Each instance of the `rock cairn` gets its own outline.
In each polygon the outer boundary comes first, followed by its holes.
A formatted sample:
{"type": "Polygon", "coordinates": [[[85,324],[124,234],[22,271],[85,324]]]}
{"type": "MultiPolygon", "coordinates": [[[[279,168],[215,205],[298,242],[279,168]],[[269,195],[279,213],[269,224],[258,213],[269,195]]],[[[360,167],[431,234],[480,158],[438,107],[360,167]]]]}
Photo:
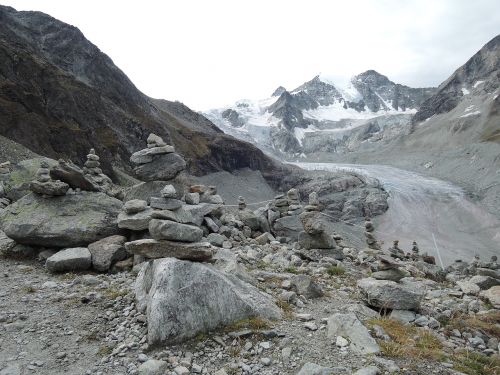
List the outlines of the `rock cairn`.
{"type": "Polygon", "coordinates": [[[378,242],[375,237],[373,233],[375,230],[370,218],[366,218],[365,221],[365,234],[366,242],[369,248],[375,250],[380,250],[381,248],[380,244],[378,242]]]}
{"type": "Polygon", "coordinates": [[[0,163],[0,175],[5,175],[10,173],[10,168],[11,164],[8,160],[7,162],[0,163]]]}
{"type": "Polygon", "coordinates": [[[247,208],[246,201],[244,197],[240,196],[238,198],[238,208],[239,210],[243,210],[247,208]]]}
{"type": "Polygon", "coordinates": [[[179,154],[175,153],[174,147],[165,143],[162,138],[154,134],[150,134],[147,140],[147,148],[134,153],[130,158],[131,162],[135,164],[134,172],[138,178],[144,181],[168,181],[175,178],[178,174],[186,168],[186,162],[179,154]]]}
{"type": "Polygon", "coordinates": [[[306,212],[315,211],[319,211],[319,200],[317,192],[313,192],[309,194],[309,204],[304,207],[304,209],[306,212]]]}
{"type": "Polygon", "coordinates": [[[61,196],[65,195],[69,188],[69,185],[59,180],[52,180],[50,173],[49,165],[46,161],[42,161],[39,168],[36,173],[35,180],[30,183],[30,188],[33,192],[46,198],[51,197],[57,196],[61,196]]]}
{"type": "Polygon", "coordinates": [[[99,191],[108,192],[112,190],[113,184],[110,178],[104,174],[100,166],[100,159],[98,155],[96,155],[95,150],[92,148],[87,156],[87,160],[84,165],[83,171],[86,177],[96,185],[97,185],[99,191]]]}
{"type": "Polygon", "coordinates": [[[402,265],[396,262],[392,258],[380,254],[377,258],[377,262],[376,267],[377,271],[372,273],[371,277],[380,280],[388,280],[397,282],[405,277],[410,276],[408,272],[401,268],[402,265]]]}
{"type": "Polygon", "coordinates": [[[192,185],[189,189],[189,193],[198,193],[200,197],[200,203],[221,204],[225,204],[221,196],[217,194],[217,190],[216,186],[196,185],[192,185]]]}
{"type": "MultiPolygon", "coordinates": [[[[318,211],[317,205],[313,204],[309,204],[309,208],[307,212],[303,212],[299,216],[303,226],[304,231],[299,233],[298,242],[301,247],[308,250],[319,249],[321,254],[330,256],[337,259],[343,259],[343,254],[337,246],[334,236],[327,232],[325,225],[320,213],[318,211]]],[[[313,193],[309,198],[309,203],[314,203],[318,196],[313,193]]]]}
{"type": "Polygon", "coordinates": [[[413,241],[412,244],[411,254],[411,258],[415,260],[418,259],[419,259],[420,256],[419,251],[420,251],[418,245],[416,241],[413,241]]]}
{"type": "Polygon", "coordinates": [[[404,251],[400,248],[399,247],[399,240],[394,240],[393,242],[393,246],[388,249],[389,252],[392,257],[400,259],[405,259],[405,255],[404,251]]]}
{"type": "Polygon", "coordinates": [[[301,214],[304,210],[300,202],[300,197],[299,192],[297,189],[293,188],[294,189],[290,189],[287,193],[288,207],[287,215],[297,215],[301,214]]]}

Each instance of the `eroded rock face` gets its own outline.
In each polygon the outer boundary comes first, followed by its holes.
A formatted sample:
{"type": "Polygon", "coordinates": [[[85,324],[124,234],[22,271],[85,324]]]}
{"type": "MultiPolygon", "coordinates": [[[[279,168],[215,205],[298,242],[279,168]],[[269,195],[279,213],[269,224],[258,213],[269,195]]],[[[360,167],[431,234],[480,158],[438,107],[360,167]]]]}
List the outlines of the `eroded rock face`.
{"type": "Polygon", "coordinates": [[[205,332],[241,319],[253,317],[260,317],[273,320],[280,318],[281,314],[279,309],[273,302],[271,298],[254,287],[240,280],[236,276],[224,273],[204,264],[183,261],[172,258],[166,258],[147,263],[141,270],[136,283],[136,296],[139,308],[147,310],[148,326],[148,340],[151,345],[166,343],[177,343],[196,336],[200,332],[205,332]]]}
{"type": "Polygon", "coordinates": [[[117,217],[122,206],[122,202],[103,193],[82,192],[76,195],[68,195],[46,199],[34,194],[29,194],[0,212],[0,224],[7,236],[19,243],[28,245],[61,248],[86,245],[108,236],[118,234],[117,217]]]}

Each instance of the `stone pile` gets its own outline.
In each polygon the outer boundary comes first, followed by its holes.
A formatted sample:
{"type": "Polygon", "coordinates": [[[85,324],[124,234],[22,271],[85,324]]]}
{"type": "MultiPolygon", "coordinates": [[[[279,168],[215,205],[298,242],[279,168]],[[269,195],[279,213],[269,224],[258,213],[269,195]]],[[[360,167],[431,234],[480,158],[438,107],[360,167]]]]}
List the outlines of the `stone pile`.
{"type": "Polygon", "coordinates": [[[150,134],[147,140],[147,148],[134,153],[129,160],[137,166],[134,169],[135,176],[144,181],[168,181],[173,179],[182,171],[186,168],[186,162],[179,154],[175,153],[174,147],[165,143],[162,138],[154,134],[150,134]]]}
{"type": "Polygon", "coordinates": [[[133,200],[127,201],[124,205],[122,210],[118,216],[118,227],[135,231],[140,231],[147,230],[149,226],[149,223],[152,218],[153,209],[147,206],[147,202],[142,200],[135,199],[133,200]]]}
{"type": "Polygon", "coordinates": [[[97,185],[99,191],[105,192],[109,192],[113,189],[113,184],[110,178],[103,173],[100,167],[100,159],[98,155],[96,155],[95,150],[92,148],[87,156],[87,160],[84,164],[83,170],[85,177],[96,185],[97,185]]]}
{"type": "Polygon", "coordinates": [[[315,204],[317,196],[313,193],[309,203],[314,203],[308,205],[308,210],[299,215],[303,227],[303,231],[299,233],[298,242],[301,247],[308,250],[317,249],[321,254],[330,256],[336,259],[342,259],[343,257],[342,251],[338,248],[333,234],[327,233],[324,222],[321,215],[317,210],[317,205],[315,204]]]}
{"type": "Polygon", "coordinates": [[[394,240],[393,242],[393,246],[388,249],[389,253],[390,253],[391,257],[403,260],[404,259],[406,258],[404,251],[400,248],[399,247],[399,240],[394,240]]]}
{"type": "Polygon", "coordinates": [[[368,246],[368,248],[375,250],[380,250],[381,248],[380,244],[377,241],[373,233],[375,230],[370,218],[366,218],[365,221],[365,233],[366,242],[368,246]]]}
{"type": "Polygon", "coordinates": [[[303,212],[303,208],[300,202],[300,197],[299,193],[297,189],[293,188],[294,189],[290,189],[287,193],[288,207],[287,215],[298,215],[302,213],[303,212]]]}
{"type": "Polygon", "coordinates": [[[389,280],[397,282],[403,278],[411,275],[408,272],[401,268],[402,264],[396,263],[391,257],[381,255],[377,256],[378,261],[376,269],[378,270],[370,275],[377,280],[389,280]]]}
{"type": "Polygon", "coordinates": [[[66,194],[69,188],[69,185],[59,180],[52,180],[50,173],[49,165],[46,161],[42,161],[40,167],[36,173],[35,180],[30,183],[30,187],[31,191],[46,198],[51,197],[58,196],[62,196],[66,194]]]}
{"type": "Polygon", "coordinates": [[[11,164],[8,160],[7,162],[0,163],[0,175],[5,175],[10,173],[10,168],[11,164]]]}
{"type": "Polygon", "coordinates": [[[199,199],[200,203],[221,204],[225,204],[221,196],[217,194],[217,188],[214,186],[196,185],[192,185],[189,189],[189,193],[195,193],[199,194],[199,199]]]}

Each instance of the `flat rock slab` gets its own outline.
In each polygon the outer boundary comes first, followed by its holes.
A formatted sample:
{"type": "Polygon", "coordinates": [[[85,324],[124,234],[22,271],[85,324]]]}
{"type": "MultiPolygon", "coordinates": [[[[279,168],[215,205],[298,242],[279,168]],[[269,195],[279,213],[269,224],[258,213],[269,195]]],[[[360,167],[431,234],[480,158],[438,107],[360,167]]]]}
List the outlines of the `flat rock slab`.
{"type": "Polygon", "coordinates": [[[86,270],[90,268],[92,264],[91,255],[90,251],[87,248],[80,247],[76,248],[69,248],[58,252],[47,259],[46,264],[47,269],[51,272],[64,272],[86,270]]]}
{"type": "Polygon", "coordinates": [[[154,239],[161,240],[167,240],[185,242],[197,242],[201,240],[203,236],[203,231],[199,228],[195,226],[184,224],[178,223],[173,221],[167,220],[152,219],[149,224],[149,230],[151,235],[154,239]]]}
{"type": "Polygon", "coordinates": [[[140,179],[144,181],[167,181],[174,178],[182,171],[186,168],[186,162],[178,153],[168,153],[166,154],[161,154],[153,155],[150,163],[142,164],[134,168],[135,175],[140,179]]]}
{"type": "Polygon", "coordinates": [[[178,343],[195,336],[201,332],[206,332],[233,322],[253,317],[259,317],[272,320],[281,319],[280,309],[276,306],[270,296],[260,291],[255,287],[242,281],[233,275],[224,273],[209,265],[179,260],[174,258],[166,258],[157,260],[145,264],[138,275],[135,288],[138,309],[142,311],[147,310],[148,328],[148,341],[150,345],[178,343]]]}
{"type": "Polygon", "coordinates": [[[358,286],[366,303],[371,306],[383,309],[400,310],[418,310],[421,302],[426,292],[425,286],[421,283],[409,281],[396,283],[397,282],[386,280],[377,280],[373,278],[366,278],[358,281],[358,286]]]}
{"type": "Polygon", "coordinates": [[[370,334],[368,330],[359,320],[354,313],[341,314],[339,313],[333,315],[328,318],[327,335],[328,339],[335,339],[338,335],[349,339],[351,349],[355,352],[362,355],[371,354],[377,354],[381,351],[375,339],[370,334]]]}
{"type": "Polygon", "coordinates": [[[162,258],[175,258],[183,260],[200,261],[207,261],[211,259],[213,255],[213,251],[211,245],[205,242],[197,243],[185,243],[162,240],[147,239],[143,239],[125,243],[125,247],[128,252],[137,255],[141,255],[151,259],[162,258]]]}
{"type": "Polygon", "coordinates": [[[120,232],[117,223],[117,218],[122,206],[122,202],[103,193],[97,192],[83,192],[78,194],[55,197],[45,199],[35,194],[29,194],[0,212],[0,223],[6,235],[19,243],[36,246],[61,248],[70,247],[84,246],[103,238],[120,232]]]}
{"type": "Polygon", "coordinates": [[[121,228],[128,229],[136,231],[140,231],[148,229],[149,223],[152,219],[153,209],[148,207],[143,211],[132,214],[128,214],[125,212],[121,212],[118,216],[118,227],[121,228]]]}

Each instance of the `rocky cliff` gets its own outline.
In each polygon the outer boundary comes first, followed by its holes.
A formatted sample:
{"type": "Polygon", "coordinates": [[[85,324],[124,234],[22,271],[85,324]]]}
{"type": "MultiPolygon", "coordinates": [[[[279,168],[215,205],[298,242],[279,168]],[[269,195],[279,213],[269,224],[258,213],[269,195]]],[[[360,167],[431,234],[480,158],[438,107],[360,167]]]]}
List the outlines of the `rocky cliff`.
{"type": "Polygon", "coordinates": [[[226,135],[204,117],[192,111],[181,103],[155,100],[141,93],[112,60],[86,39],[78,29],[39,12],[18,12],[11,7],[0,6],[0,135],[18,143],[36,153],[56,159],[64,156],[82,164],[89,149],[94,147],[101,156],[104,170],[112,175],[112,165],[128,171],[130,154],[141,148],[150,133],[155,133],[174,144],[187,160],[190,172],[197,174],[248,167],[263,170],[265,174],[272,175],[276,164],[254,146],[226,135]]]}

